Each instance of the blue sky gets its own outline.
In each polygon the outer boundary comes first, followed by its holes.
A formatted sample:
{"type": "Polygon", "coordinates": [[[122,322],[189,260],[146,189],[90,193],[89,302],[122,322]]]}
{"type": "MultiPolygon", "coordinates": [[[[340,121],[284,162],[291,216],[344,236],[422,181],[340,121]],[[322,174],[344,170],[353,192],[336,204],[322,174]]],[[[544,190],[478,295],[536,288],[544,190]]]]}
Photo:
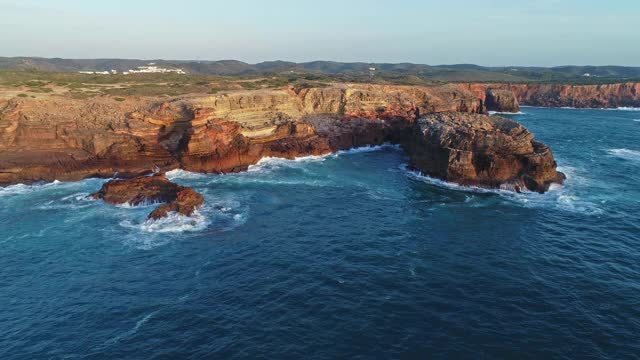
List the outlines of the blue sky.
{"type": "Polygon", "coordinates": [[[0,56],[31,56],[85,58],[197,59],[204,60],[236,59],[253,63],[277,59],[295,61],[327,60],[375,62],[407,62],[433,64],[472,63],[484,65],[534,65],[593,64],[640,65],[640,0],[481,0],[420,0],[321,0],[315,1],[295,0],[181,0],[127,0],[54,0],[0,0],[0,56]]]}

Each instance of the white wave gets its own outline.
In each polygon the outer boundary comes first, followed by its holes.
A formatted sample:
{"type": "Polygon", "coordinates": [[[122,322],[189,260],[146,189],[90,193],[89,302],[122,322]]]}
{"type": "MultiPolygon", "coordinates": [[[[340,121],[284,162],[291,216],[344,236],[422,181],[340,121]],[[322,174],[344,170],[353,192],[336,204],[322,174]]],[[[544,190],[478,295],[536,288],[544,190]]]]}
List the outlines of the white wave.
{"type": "Polygon", "coordinates": [[[255,164],[249,166],[247,172],[262,172],[266,170],[270,170],[277,169],[284,166],[287,167],[297,166],[301,164],[313,162],[323,162],[330,157],[338,157],[342,155],[354,154],[378,151],[385,149],[400,149],[399,145],[395,145],[387,143],[380,145],[357,147],[345,150],[340,150],[334,153],[329,153],[321,155],[314,155],[299,157],[292,159],[273,157],[264,157],[255,164]]]}
{"type": "Polygon", "coordinates": [[[7,195],[14,195],[23,194],[34,191],[51,188],[53,186],[64,184],[58,180],[54,180],[53,182],[42,184],[29,185],[23,184],[19,184],[11,185],[4,187],[0,187],[0,196],[7,195]]]}
{"type": "Polygon", "coordinates": [[[594,110],[617,111],[640,111],[640,107],[627,107],[605,108],[587,108],[589,107],[582,108],[563,106],[565,107],[552,107],[538,106],[524,105],[520,105],[521,108],[533,108],[552,109],[561,108],[559,109],[581,110],[594,110]]]}
{"type": "Polygon", "coordinates": [[[634,122],[640,122],[640,119],[633,119],[634,122]]]}
{"type": "Polygon", "coordinates": [[[608,152],[610,154],[617,157],[628,160],[640,160],[640,151],[633,150],[622,148],[620,149],[609,149],[608,152]]]}
{"type": "Polygon", "coordinates": [[[12,185],[4,187],[0,187],[0,196],[7,195],[12,195],[23,194],[32,190],[32,186],[27,185],[23,184],[15,184],[17,185],[12,185]]]}
{"type": "Polygon", "coordinates": [[[248,167],[247,172],[251,173],[254,172],[262,172],[270,170],[277,169],[284,166],[286,167],[297,166],[297,164],[307,163],[312,162],[321,162],[325,161],[327,157],[332,154],[326,154],[324,155],[313,155],[301,157],[297,157],[293,159],[280,158],[276,157],[264,157],[260,159],[257,163],[248,167]]]}
{"type": "Polygon", "coordinates": [[[340,150],[330,156],[337,157],[343,155],[363,153],[372,152],[378,151],[386,149],[400,149],[400,146],[396,144],[384,143],[386,144],[369,146],[357,147],[345,150],[340,150]]]}
{"type": "Polygon", "coordinates": [[[138,230],[142,232],[151,233],[177,233],[199,231],[205,229],[209,224],[207,218],[198,211],[195,211],[191,217],[188,217],[175,212],[169,213],[166,217],[156,220],[148,219],[141,223],[135,224],[128,220],[124,220],[120,222],[120,225],[124,227],[138,230]]]}
{"type": "MultiPolygon", "coordinates": [[[[502,189],[488,189],[471,186],[465,186],[448,182],[427,176],[415,171],[410,170],[403,164],[404,171],[409,177],[441,187],[461,191],[476,193],[495,194],[508,201],[526,207],[539,207],[546,208],[550,207],[565,211],[582,213],[588,215],[597,215],[604,212],[594,204],[588,201],[583,200],[569,190],[564,186],[557,184],[552,184],[549,189],[545,194],[540,194],[532,192],[525,192],[519,193],[502,189]]],[[[573,168],[565,167],[564,170],[570,169],[568,179],[577,177],[572,173],[573,168]]],[[[473,200],[465,197],[465,204],[473,200]]]]}
{"type": "Polygon", "coordinates": [[[201,179],[206,177],[207,175],[202,173],[192,172],[180,169],[176,169],[166,172],[166,174],[165,174],[168,179],[172,181],[178,179],[178,180],[189,179],[201,179]]]}
{"type": "Polygon", "coordinates": [[[522,115],[526,114],[521,111],[517,112],[510,112],[492,111],[488,111],[489,115],[522,115]]]}
{"type": "Polygon", "coordinates": [[[457,190],[480,193],[511,193],[513,192],[501,189],[495,189],[483,188],[475,186],[462,185],[452,182],[450,182],[425,175],[418,171],[412,170],[405,164],[401,164],[400,168],[405,174],[411,178],[432,184],[441,187],[457,190]]]}

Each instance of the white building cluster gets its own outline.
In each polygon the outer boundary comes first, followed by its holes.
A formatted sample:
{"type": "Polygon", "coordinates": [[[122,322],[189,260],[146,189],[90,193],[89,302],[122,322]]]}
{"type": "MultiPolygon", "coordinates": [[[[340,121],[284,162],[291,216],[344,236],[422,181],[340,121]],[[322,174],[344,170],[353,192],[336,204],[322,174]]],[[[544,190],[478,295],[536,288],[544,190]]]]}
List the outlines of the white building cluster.
{"type": "Polygon", "coordinates": [[[155,65],[155,63],[150,63],[145,66],[140,66],[135,69],[130,69],[122,74],[143,73],[167,73],[186,74],[185,70],[179,69],[175,69],[161,68],[155,65]]]}
{"type": "MultiPolygon", "coordinates": [[[[131,69],[127,71],[121,73],[125,75],[139,73],[166,73],[187,74],[184,70],[179,68],[175,69],[162,68],[155,65],[155,63],[150,63],[144,66],[140,66],[135,69],[131,69]]],[[[106,75],[113,74],[118,74],[118,71],[113,69],[109,71],[79,71],[79,73],[86,74],[102,74],[106,75]]]]}

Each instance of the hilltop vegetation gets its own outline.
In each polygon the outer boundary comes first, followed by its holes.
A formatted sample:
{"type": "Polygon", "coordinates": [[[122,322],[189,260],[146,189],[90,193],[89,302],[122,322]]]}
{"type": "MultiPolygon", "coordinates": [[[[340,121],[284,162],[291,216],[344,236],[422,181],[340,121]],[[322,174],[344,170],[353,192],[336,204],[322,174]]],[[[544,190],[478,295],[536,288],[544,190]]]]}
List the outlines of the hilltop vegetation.
{"type": "MultiPolygon", "coordinates": [[[[523,83],[534,82],[592,84],[640,80],[640,67],[606,66],[523,67],[519,66],[501,67],[485,67],[471,64],[441,65],[436,66],[406,63],[393,64],[385,63],[347,63],[328,61],[316,61],[304,63],[298,63],[282,61],[272,61],[255,64],[250,64],[234,60],[210,61],[193,61],[153,60],[158,66],[170,68],[181,68],[191,75],[210,76],[227,76],[251,78],[268,77],[281,77],[285,78],[315,75],[324,81],[385,82],[400,84],[415,84],[441,81],[448,82],[502,82],[523,83]]],[[[148,64],[150,60],[120,59],[73,59],[22,57],[0,57],[0,70],[19,70],[61,72],[96,71],[108,71],[115,70],[122,72],[148,64]]]]}

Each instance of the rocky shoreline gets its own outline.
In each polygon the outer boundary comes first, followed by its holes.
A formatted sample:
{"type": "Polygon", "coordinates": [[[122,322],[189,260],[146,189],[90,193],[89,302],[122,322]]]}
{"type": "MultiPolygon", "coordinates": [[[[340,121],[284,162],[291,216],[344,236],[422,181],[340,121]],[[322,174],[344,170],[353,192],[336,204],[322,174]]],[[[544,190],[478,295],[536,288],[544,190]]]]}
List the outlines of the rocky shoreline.
{"type": "Polygon", "coordinates": [[[113,180],[94,196],[113,203],[165,202],[149,216],[155,219],[173,211],[188,215],[202,203],[201,195],[172,183],[162,176],[139,177],[178,168],[201,173],[222,173],[242,171],[264,157],[292,158],[310,155],[319,155],[352,148],[387,143],[399,144],[409,153],[412,167],[428,175],[460,184],[511,190],[545,192],[552,183],[562,183],[564,176],[558,172],[551,150],[515,121],[486,115],[487,110],[512,111],[519,109],[513,94],[503,90],[486,89],[484,98],[456,85],[424,87],[341,84],[320,88],[243,91],[211,96],[188,96],[171,99],[161,98],[137,98],[119,102],[107,97],[79,100],[63,98],[35,99],[11,99],[0,104],[0,185],[38,181],[73,180],[94,177],[133,179],[126,181],[113,180]]]}

